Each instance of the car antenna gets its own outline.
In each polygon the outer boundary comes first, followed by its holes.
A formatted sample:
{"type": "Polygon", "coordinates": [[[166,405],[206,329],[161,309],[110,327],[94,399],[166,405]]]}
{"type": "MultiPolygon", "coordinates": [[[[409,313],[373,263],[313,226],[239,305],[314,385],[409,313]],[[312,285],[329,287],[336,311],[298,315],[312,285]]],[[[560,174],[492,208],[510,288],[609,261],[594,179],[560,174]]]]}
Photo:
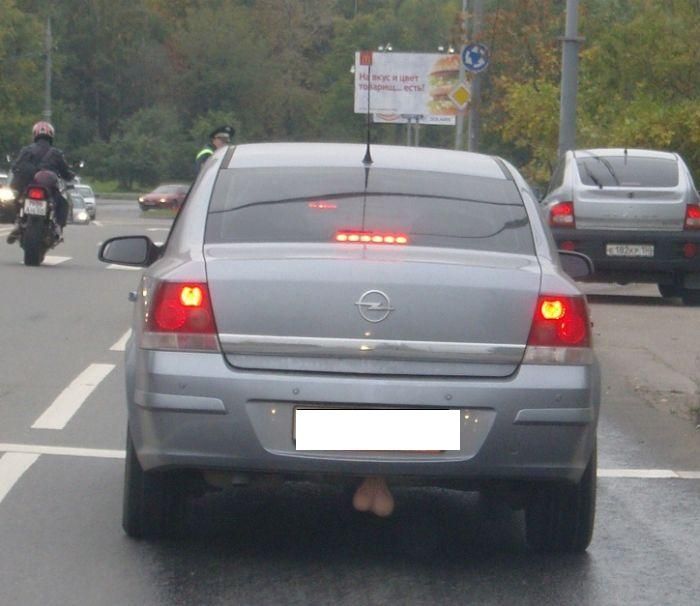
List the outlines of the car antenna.
{"type": "Polygon", "coordinates": [[[624,162],[626,166],[627,164],[628,152],[627,148],[624,148],[624,162]]]}
{"type": "Polygon", "coordinates": [[[367,126],[366,149],[365,155],[363,159],[363,164],[370,165],[373,163],[370,150],[371,124],[371,106],[370,102],[371,98],[371,70],[373,55],[372,51],[360,51],[360,65],[367,65],[368,69],[368,79],[367,102],[367,113],[366,120],[367,126]]]}

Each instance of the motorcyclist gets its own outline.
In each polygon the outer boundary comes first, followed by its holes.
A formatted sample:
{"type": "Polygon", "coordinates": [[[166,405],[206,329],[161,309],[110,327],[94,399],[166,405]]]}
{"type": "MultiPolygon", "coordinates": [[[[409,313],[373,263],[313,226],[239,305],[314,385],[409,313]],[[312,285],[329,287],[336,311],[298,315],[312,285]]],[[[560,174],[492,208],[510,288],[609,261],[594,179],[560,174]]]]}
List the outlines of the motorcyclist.
{"type": "MultiPolygon", "coordinates": [[[[40,171],[48,171],[68,182],[76,177],[68,166],[61,150],[53,146],[55,131],[54,127],[47,121],[39,121],[32,127],[33,143],[23,148],[12,165],[13,177],[10,186],[21,195],[28,184],[27,177],[22,174],[25,170],[19,170],[24,166],[33,164],[36,168],[35,175],[40,171]]],[[[68,203],[60,191],[58,185],[58,180],[51,179],[48,175],[44,175],[43,182],[54,199],[56,221],[60,231],[65,227],[68,213],[68,203]]],[[[19,213],[17,213],[16,225],[6,239],[9,244],[15,243],[20,234],[19,213]]],[[[34,179],[33,174],[28,180],[34,179]]]]}
{"type": "Polygon", "coordinates": [[[215,150],[230,143],[235,134],[235,130],[232,126],[224,125],[213,130],[210,134],[210,143],[206,145],[203,149],[198,152],[195,162],[196,164],[196,171],[198,172],[209,157],[213,154],[215,150]]]}

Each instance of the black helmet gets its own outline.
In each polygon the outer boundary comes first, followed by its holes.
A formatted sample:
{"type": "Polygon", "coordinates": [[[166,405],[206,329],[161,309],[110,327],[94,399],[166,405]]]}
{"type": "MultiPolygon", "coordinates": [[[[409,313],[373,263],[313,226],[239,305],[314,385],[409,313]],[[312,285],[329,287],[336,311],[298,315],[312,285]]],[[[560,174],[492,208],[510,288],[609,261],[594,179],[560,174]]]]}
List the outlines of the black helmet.
{"type": "Polygon", "coordinates": [[[224,139],[228,142],[233,138],[235,134],[235,130],[232,126],[228,125],[224,125],[217,128],[212,131],[209,136],[211,140],[217,137],[224,139]]]}

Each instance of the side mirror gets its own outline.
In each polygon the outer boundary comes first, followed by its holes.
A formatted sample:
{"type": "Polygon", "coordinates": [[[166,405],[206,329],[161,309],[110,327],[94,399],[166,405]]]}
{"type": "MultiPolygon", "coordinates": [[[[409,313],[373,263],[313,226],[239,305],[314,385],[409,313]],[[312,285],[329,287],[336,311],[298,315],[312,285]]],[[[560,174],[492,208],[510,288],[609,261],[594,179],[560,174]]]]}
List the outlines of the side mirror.
{"type": "Polygon", "coordinates": [[[558,250],[561,263],[563,269],[572,279],[577,280],[591,276],[594,272],[594,266],[592,260],[584,254],[573,251],[558,250]]]}
{"type": "Polygon", "coordinates": [[[99,250],[98,257],[100,261],[128,266],[145,267],[150,265],[160,257],[161,247],[155,245],[147,236],[123,236],[109,239],[103,243],[99,250]]]}

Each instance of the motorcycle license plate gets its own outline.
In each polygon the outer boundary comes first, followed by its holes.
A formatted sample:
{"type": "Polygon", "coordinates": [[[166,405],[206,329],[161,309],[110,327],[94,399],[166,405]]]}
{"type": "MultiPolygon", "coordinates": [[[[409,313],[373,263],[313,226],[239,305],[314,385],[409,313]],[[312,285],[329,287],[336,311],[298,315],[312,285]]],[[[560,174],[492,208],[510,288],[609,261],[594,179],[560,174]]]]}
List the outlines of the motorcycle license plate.
{"type": "Polygon", "coordinates": [[[25,200],[24,207],[24,214],[31,215],[38,215],[42,216],[46,215],[47,202],[42,200],[25,200]]]}

